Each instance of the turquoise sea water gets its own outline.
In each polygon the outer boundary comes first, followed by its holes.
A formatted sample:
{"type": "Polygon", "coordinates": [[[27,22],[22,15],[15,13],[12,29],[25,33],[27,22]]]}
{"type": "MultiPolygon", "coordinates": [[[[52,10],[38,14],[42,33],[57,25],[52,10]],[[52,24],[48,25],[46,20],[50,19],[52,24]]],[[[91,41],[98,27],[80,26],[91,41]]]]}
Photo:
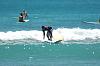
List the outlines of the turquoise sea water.
{"type": "Polygon", "coordinates": [[[100,16],[100,5],[99,0],[73,0],[75,1],[71,0],[0,0],[0,66],[99,66],[100,64],[100,25],[98,24],[91,24],[85,23],[82,21],[94,22],[98,22],[98,20],[100,16]],[[64,41],[63,41],[60,43],[51,43],[41,42],[43,39],[41,28],[42,25],[52,26],[53,28],[53,34],[59,33],[64,37],[64,41]],[[18,18],[19,14],[24,8],[28,13],[29,17],[27,18],[31,21],[24,23],[18,23],[18,18]]]}

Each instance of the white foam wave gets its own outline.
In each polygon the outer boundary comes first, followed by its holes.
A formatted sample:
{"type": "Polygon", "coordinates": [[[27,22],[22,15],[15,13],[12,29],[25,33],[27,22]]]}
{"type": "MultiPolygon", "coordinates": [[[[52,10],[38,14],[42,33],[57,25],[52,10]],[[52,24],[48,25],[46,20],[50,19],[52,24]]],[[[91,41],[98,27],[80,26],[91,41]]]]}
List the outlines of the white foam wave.
{"type": "MultiPolygon", "coordinates": [[[[91,40],[89,39],[94,40],[100,39],[100,29],[87,29],[75,28],[69,29],[71,28],[59,28],[55,30],[53,30],[53,34],[57,33],[56,32],[61,34],[64,38],[64,41],[75,40],[88,40],[86,39],[91,40]]],[[[42,31],[34,30],[30,30],[32,31],[18,31],[14,32],[10,31],[6,32],[0,32],[0,40],[14,40],[27,39],[42,40],[43,40],[43,36],[42,31]]]]}
{"type": "Polygon", "coordinates": [[[32,31],[18,31],[14,32],[10,31],[6,32],[0,32],[0,40],[14,40],[27,39],[31,39],[42,40],[42,31],[34,30],[32,31]]]}
{"type": "Polygon", "coordinates": [[[60,28],[56,30],[59,31],[64,37],[65,42],[67,40],[87,40],[88,39],[95,40],[100,38],[100,29],[85,29],[75,28],[71,29],[65,28],[60,28]]]}

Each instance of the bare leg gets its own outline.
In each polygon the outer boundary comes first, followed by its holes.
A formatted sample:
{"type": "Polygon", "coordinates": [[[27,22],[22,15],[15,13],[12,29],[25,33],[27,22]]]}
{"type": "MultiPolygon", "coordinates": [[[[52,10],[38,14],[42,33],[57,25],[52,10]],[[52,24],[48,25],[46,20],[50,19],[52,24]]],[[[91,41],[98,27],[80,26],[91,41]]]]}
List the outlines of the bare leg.
{"type": "Polygon", "coordinates": [[[43,31],[43,39],[45,39],[45,31],[43,31]]]}

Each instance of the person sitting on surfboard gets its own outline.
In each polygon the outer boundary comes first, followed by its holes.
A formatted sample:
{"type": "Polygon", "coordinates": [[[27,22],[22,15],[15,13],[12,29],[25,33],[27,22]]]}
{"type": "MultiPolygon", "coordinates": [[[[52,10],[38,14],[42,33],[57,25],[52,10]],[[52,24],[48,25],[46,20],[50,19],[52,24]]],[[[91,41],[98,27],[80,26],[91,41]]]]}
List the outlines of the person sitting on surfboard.
{"type": "Polygon", "coordinates": [[[25,22],[23,17],[22,13],[20,13],[19,20],[19,22],[25,22]]]}
{"type": "Polygon", "coordinates": [[[26,22],[30,20],[27,20],[28,16],[26,11],[24,9],[20,14],[19,18],[19,22],[26,22]]]}
{"type": "Polygon", "coordinates": [[[21,12],[24,19],[26,19],[28,16],[26,11],[24,10],[21,12]]]}
{"type": "Polygon", "coordinates": [[[42,28],[43,34],[43,39],[45,39],[45,31],[47,31],[47,36],[48,40],[51,40],[52,42],[52,27],[44,26],[40,27],[42,28]]]}

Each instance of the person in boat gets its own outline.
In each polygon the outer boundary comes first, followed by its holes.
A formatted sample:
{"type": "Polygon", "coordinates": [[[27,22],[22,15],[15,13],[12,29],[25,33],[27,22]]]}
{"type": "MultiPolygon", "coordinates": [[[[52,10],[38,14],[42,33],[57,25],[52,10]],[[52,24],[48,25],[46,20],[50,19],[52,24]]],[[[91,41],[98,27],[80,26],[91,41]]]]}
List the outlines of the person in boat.
{"type": "Polygon", "coordinates": [[[48,40],[52,41],[52,27],[46,26],[42,26],[41,29],[42,27],[43,35],[43,39],[45,39],[45,31],[47,31],[46,37],[47,35],[48,40]]]}

